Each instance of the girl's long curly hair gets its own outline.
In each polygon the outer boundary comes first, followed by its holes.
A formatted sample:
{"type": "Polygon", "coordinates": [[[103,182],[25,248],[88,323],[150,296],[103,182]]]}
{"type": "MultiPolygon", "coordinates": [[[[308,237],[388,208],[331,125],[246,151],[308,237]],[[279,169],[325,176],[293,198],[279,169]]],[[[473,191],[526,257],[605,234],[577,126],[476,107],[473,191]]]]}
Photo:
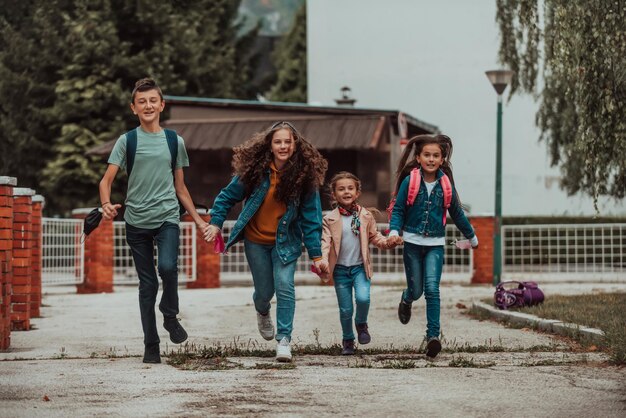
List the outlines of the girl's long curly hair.
{"type": "Polygon", "coordinates": [[[452,166],[450,161],[453,148],[451,139],[445,135],[418,135],[409,140],[398,164],[396,175],[396,181],[394,194],[397,194],[400,186],[405,177],[409,175],[412,169],[418,167],[419,169],[419,164],[416,159],[422,151],[425,145],[434,144],[438,145],[442,151],[443,162],[440,168],[449,178],[454,186],[454,180],[452,172],[452,166]]]}
{"type": "Polygon", "coordinates": [[[274,157],[271,151],[271,143],[274,133],[282,129],[290,131],[294,140],[295,150],[285,166],[281,171],[280,180],[277,186],[275,195],[277,200],[287,205],[291,202],[299,200],[300,196],[314,191],[320,188],[323,184],[328,165],[327,160],[288,122],[278,122],[265,131],[254,134],[250,139],[240,146],[234,147],[232,165],[235,174],[239,176],[245,188],[246,197],[250,195],[256,187],[261,184],[274,157]]]}

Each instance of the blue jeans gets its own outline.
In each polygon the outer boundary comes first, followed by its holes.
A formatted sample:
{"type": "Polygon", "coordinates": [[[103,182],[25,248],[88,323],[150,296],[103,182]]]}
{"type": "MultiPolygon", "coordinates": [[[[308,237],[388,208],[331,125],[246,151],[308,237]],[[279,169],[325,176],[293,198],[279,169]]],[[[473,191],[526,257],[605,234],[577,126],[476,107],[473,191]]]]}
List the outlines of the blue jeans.
{"type": "Polygon", "coordinates": [[[159,305],[159,309],[165,317],[176,317],[179,311],[178,288],[178,273],[179,225],[165,221],[160,227],[153,229],[138,228],[126,223],[126,240],[131,249],[132,254],[139,280],[139,304],[145,344],[152,344],[160,342],[156,325],[155,306],[159,285],[154,263],[154,242],[158,249],[158,271],[163,283],[163,291],[159,305]]]}
{"type": "Polygon", "coordinates": [[[244,247],[247,261],[253,277],[254,287],[253,299],[257,312],[264,314],[269,313],[271,306],[271,301],[275,292],[277,301],[276,316],[277,325],[276,340],[280,341],[285,337],[291,341],[295,308],[295,295],[294,276],[296,268],[297,259],[284,265],[279,256],[275,245],[267,245],[255,243],[246,239],[244,239],[244,247]]]}
{"type": "Polygon", "coordinates": [[[407,287],[403,292],[402,297],[403,301],[409,304],[418,299],[424,294],[426,302],[427,329],[426,338],[439,337],[440,331],[440,296],[439,287],[444,259],[444,250],[443,246],[422,246],[404,242],[404,248],[403,257],[406,275],[407,287]]]}
{"type": "Polygon", "coordinates": [[[344,340],[355,340],[352,323],[354,307],[353,309],[352,289],[354,288],[354,295],[356,302],[356,310],[355,323],[360,324],[367,323],[368,314],[370,303],[370,281],[367,277],[363,265],[359,265],[349,267],[341,265],[336,265],[333,272],[333,277],[339,308],[340,321],[344,340]]]}

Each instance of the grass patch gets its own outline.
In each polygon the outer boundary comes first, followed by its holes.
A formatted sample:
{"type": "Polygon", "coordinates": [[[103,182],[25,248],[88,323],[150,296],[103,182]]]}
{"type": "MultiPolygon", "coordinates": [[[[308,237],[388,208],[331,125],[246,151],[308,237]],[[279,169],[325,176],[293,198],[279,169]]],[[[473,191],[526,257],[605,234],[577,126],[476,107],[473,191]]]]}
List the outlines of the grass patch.
{"type": "MultiPolygon", "coordinates": [[[[553,319],[586,327],[596,328],[604,331],[606,337],[604,342],[599,348],[609,352],[612,363],[620,365],[626,364],[626,317],[623,313],[623,308],[626,304],[626,293],[618,292],[616,293],[607,293],[576,295],[554,295],[548,296],[543,304],[530,307],[510,309],[516,311],[530,314],[545,319],[553,319]]],[[[570,336],[582,344],[587,345],[591,344],[584,336],[574,330],[570,336]]],[[[480,320],[486,319],[490,316],[475,309],[470,309],[469,314],[480,320]]],[[[493,304],[493,299],[488,299],[486,303],[493,304]]]]}
{"type": "Polygon", "coordinates": [[[480,363],[473,362],[473,358],[468,358],[463,356],[454,357],[449,363],[448,367],[465,368],[487,368],[495,366],[496,362],[480,363]]]}
{"type": "Polygon", "coordinates": [[[383,369],[412,369],[417,367],[417,363],[415,361],[411,360],[406,360],[400,359],[398,360],[391,360],[383,361],[382,366],[383,369]]]}

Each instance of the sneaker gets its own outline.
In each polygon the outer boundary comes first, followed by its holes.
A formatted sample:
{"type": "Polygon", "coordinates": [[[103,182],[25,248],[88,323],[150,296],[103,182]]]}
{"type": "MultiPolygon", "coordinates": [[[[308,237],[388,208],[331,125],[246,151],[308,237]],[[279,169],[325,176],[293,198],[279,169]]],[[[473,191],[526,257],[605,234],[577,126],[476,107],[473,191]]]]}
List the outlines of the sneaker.
{"type": "Polygon", "coordinates": [[[161,363],[159,343],[149,344],[145,345],[144,355],[143,359],[143,363],[161,363]]]}
{"type": "Polygon", "coordinates": [[[355,353],[354,341],[355,340],[352,339],[348,340],[342,340],[342,350],[341,354],[344,355],[354,355],[355,353]]]}
{"type": "Polygon", "coordinates": [[[163,324],[164,328],[169,332],[171,341],[176,344],[180,344],[184,342],[188,338],[188,334],[180,324],[178,318],[174,317],[166,317],[163,324]]]}
{"type": "Polygon", "coordinates": [[[292,356],[290,346],[290,341],[285,337],[277,344],[276,355],[276,360],[279,362],[289,362],[292,360],[292,356]]]}
{"type": "Polygon", "coordinates": [[[264,315],[257,312],[257,321],[258,329],[261,335],[264,339],[269,341],[273,339],[275,335],[274,332],[274,328],[270,312],[264,315]]]}
{"type": "Polygon", "coordinates": [[[364,345],[370,343],[371,339],[371,337],[368,331],[368,325],[367,323],[363,323],[361,324],[355,324],[358,335],[358,340],[359,344],[363,344],[364,345]]]}
{"type": "Polygon", "coordinates": [[[429,337],[426,347],[426,356],[432,359],[436,357],[439,353],[441,351],[442,347],[440,340],[436,337],[431,337],[430,339],[429,337]]]}
{"type": "Polygon", "coordinates": [[[400,321],[402,324],[406,324],[410,321],[412,304],[405,303],[402,297],[398,307],[398,317],[400,321]]]}

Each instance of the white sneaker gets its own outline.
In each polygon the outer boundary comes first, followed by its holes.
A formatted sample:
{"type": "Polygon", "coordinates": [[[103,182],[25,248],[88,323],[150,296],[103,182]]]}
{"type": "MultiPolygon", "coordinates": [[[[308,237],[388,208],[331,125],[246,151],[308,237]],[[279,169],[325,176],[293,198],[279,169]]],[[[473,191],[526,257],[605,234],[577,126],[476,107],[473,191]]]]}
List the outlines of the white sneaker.
{"type": "Polygon", "coordinates": [[[276,355],[276,360],[279,362],[289,362],[292,360],[292,356],[290,346],[290,341],[285,337],[277,344],[276,355]]]}
{"type": "Polygon", "coordinates": [[[274,333],[274,328],[271,316],[269,312],[265,315],[261,315],[261,314],[257,312],[257,319],[258,329],[261,335],[264,339],[269,341],[273,339],[275,334],[274,333]]]}

